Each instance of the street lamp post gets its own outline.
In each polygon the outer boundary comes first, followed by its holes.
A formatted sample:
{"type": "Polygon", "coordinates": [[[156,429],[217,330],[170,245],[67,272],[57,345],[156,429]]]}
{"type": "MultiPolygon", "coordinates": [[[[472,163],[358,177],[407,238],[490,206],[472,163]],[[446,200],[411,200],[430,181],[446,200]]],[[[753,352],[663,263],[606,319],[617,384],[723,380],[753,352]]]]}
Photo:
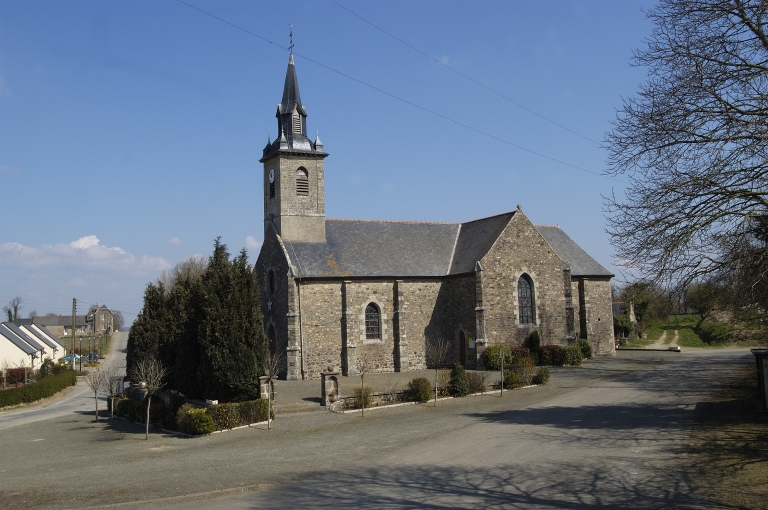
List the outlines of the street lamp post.
{"type": "Polygon", "coordinates": [[[80,341],[80,349],[79,347],[80,353],[80,357],[79,368],[81,373],[82,371],[82,336],[81,334],[79,339],[80,341]]]}

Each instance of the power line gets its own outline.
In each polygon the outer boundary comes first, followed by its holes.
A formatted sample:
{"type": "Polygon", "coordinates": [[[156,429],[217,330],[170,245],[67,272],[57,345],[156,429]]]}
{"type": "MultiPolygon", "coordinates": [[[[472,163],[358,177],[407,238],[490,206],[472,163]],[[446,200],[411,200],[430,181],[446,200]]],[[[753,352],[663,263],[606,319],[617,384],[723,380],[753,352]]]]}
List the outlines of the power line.
{"type": "MultiPolygon", "coordinates": [[[[376,91],[430,114],[480,134],[521,150],[551,161],[591,174],[620,182],[624,182],[619,179],[572,164],[519,145],[497,136],[446,116],[408,100],[321,63],[307,56],[295,52],[292,54],[316,65],[376,91]]],[[[277,47],[288,51],[288,48],[237,25],[232,23],[182,0],[177,1],[204,14],[277,47]]]]}
{"type": "Polygon", "coordinates": [[[517,106],[567,131],[593,143],[599,145],[599,142],[592,139],[553,120],[527,107],[478,81],[425,52],[403,40],[373,23],[335,0],[330,1],[371,26],[415,51],[423,55],[466,79],[517,106]]]}

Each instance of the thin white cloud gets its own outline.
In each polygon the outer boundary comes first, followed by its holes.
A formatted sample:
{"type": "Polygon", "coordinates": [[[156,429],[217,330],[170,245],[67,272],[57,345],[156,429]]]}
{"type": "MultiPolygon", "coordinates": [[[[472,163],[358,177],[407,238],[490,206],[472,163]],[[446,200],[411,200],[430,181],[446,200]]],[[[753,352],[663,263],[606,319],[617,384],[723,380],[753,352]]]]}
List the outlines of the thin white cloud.
{"type": "Polygon", "coordinates": [[[115,272],[135,274],[155,273],[171,267],[171,263],[160,257],[143,256],[137,257],[118,247],[107,247],[101,244],[99,239],[94,234],[80,238],[68,244],[43,245],[42,247],[28,247],[19,243],[11,242],[0,244],[0,266],[14,266],[24,268],[73,268],[91,270],[107,270],[115,272]]]}
{"type": "Polygon", "coordinates": [[[263,243],[252,236],[247,236],[245,242],[245,246],[246,250],[251,251],[259,251],[263,243]]]}
{"type": "Polygon", "coordinates": [[[4,165],[0,165],[0,174],[11,174],[18,175],[21,173],[17,168],[10,166],[4,165]]]}
{"type": "Polygon", "coordinates": [[[184,243],[177,237],[173,237],[167,241],[167,244],[178,246],[182,245],[184,243]]]}

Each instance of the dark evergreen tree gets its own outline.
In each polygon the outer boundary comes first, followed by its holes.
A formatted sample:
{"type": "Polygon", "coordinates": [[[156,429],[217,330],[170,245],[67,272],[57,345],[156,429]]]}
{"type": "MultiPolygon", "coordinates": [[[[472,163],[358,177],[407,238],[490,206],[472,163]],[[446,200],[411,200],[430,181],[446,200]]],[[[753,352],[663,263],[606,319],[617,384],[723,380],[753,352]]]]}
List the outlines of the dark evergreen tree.
{"type": "Polygon", "coordinates": [[[142,310],[129,330],[129,337],[127,345],[126,364],[129,371],[137,361],[145,357],[158,357],[164,334],[166,314],[166,299],[164,287],[161,283],[157,284],[150,283],[145,290],[144,303],[142,310]]]}

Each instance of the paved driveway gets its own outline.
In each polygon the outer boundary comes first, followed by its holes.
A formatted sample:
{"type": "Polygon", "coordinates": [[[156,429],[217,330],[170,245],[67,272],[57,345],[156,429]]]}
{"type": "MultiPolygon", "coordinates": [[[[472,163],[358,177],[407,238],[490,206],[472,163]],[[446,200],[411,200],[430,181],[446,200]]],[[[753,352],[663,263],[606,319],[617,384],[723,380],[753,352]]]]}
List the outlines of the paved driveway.
{"type": "Polygon", "coordinates": [[[616,358],[591,360],[581,367],[554,369],[550,385],[508,392],[503,396],[470,397],[442,402],[438,407],[412,406],[371,412],[364,417],[319,412],[280,417],[273,430],[248,429],[192,439],[156,434],[144,442],[141,428],[121,423],[112,428],[94,424],[84,415],[38,422],[22,428],[0,431],[0,451],[13,460],[13,469],[0,468],[0,507],[82,507],[84,500],[94,505],[122,502],[121,508],[357,508],[362,506],[456,508],[496,507],[515,508],[722,508],[689,473],[684,442],[698,403],[723,388],[727,378],[753,362],[748,349],[676,353],[624,352],[616,358]],[[49,442],[58,436],[75,449],[62,453],[49,442]],[[46,482],[31,489],[28,481],[47,472],[46,482]],[[85,480],[99,480],[94,484],[77,484],[85,480]]]}

